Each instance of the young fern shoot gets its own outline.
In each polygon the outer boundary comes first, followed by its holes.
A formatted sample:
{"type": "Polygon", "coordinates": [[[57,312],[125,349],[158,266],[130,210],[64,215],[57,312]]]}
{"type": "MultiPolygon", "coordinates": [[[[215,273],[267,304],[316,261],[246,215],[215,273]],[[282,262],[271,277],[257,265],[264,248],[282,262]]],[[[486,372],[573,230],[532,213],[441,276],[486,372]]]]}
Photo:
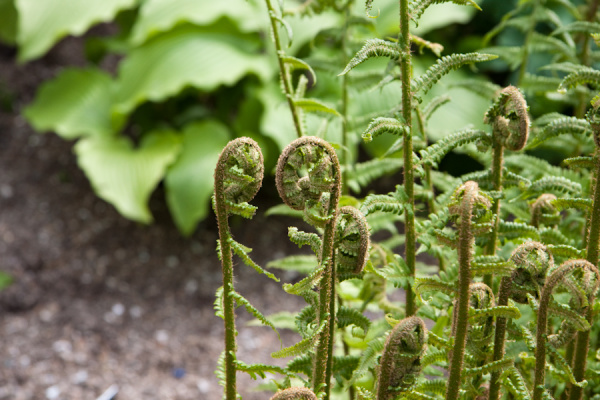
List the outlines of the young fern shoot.
{"type": "Polygon", "coordinates": [[[222,300],[216,302],[222,302],[221,311],[225,326],[225,352],[224,356],[225,370],[225,400],[237,400],[236,377],[236,334],[234,304],[235,293],[233,279],[232,249],[242,247],[233,240],[228,223],[229,215],[234,214],[251,219],[257,208],[246,203],[253,198],[261,187],[264,171],[263,155],[257,143],[251,139],[243,137],[233,140],[225,147],[220,156],[215,170],[214,181],[214,206],[217,217],[219,236],[219,252],[222,264],[223,278],[223,285],[222,300]]]}
{"type": "Polygon", "coordinates": [[[296,210],[303,210],[306,221],[324,230],[319,259],[320,266],[323,270],[320,280],[318,310],[317,314],[318,326],[322,326],[314,358],[312,382],[315,393],[324,392],[324,399],[329,398],[333,359],[332,355],[333,343],[333,333],[335,325],[335,284],[336,280],[334,244],[341,186],[341,170],[335,150],[325,141],[316,137],[306,136],[295,140],[285,148],[278,161],[276,175],[276,183],[279,194],[285,204],[296,210]]]}

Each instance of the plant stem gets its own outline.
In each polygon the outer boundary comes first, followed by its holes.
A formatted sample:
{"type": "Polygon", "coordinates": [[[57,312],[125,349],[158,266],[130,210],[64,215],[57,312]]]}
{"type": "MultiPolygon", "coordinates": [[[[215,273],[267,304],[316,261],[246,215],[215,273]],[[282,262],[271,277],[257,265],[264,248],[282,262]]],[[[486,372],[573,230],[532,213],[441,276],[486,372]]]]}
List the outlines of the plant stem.
{"type": "MultiPolygon", "coordinates": [[[[503,145],[495,141],[493,148],[492,174],[493,186],[495,191],[500,192],[502,189],[502,172],[504,149],[503,145]]],[[[496,248],[500,218],[500,199],[494,199],[492,206],[492,212],[495,216],[494,224],[490,233],[490,238],[485,250],[486,255],[496,255],[496,248]]],[[[492,288],[493,274],[486,274],[483,279],[484,283],[492,288]]]]}
{"type": "MultiPolygon", "coordinates": [[[[409,29],[409,23],[408,0],[400,0],[400,34],[399,43],[401,47],[401,56],[399,59],[402,77],[402,114],[406,128],[403,134],[404,188],[408,198],[408,203],[405,208],[405,261],[409,270],[410,278],[414,279],[415,274],[416,254],[416,241],[414,207],[414,182],[413,159],[412,128],[412,107],[411,74],[412,70],[410,49],[411,43],[409,29]]],[[[416,312],[416,307],[415,296],[412,289],[412,285],[409,283],[406,289],[406,316],[413,316],[416,312]]]]}
{"type": "Polygon", "coordinates": [[[471,229],[473,207],[478,190],[478,185],[474,182],[470,181],[464,184],[464,192],[461,199],[460,210],[459,240],[458,249],[459,277],[458,298],[455,311],[456,315],[454,329],[454,345],[451,356],[450,369],[446,394],[446,400],[457,400],[459,396],[459,392],[461,384],[461,376],[468,329],[469,289],[471,279],[470,274],[471,274],[470,267],[472,256],[472,250],[474,239],[471,229]]]}
{"type": "MultiPolygon", "coordinates": [[[[600,156],[597,154],[595,158],[596,166],[596,170],[594,176],[593,200],[592,209],[589,214],[589,231],[587,241],[587,247],[586,260],[595,266],[598,266],[598,262],[600,250],[600,156]]],[[[585,373],[590,334],[590,330],[578,332],[576,340],[574,360],[573,361],[573,373],[576,380],[580,381],[584,379],[585,373]]],[[[570,395],[569,400],[581,400],[583,395],[583,390],[579,387],[571,385],[570,395]]],[[[594,298],[591,298],[586,317],[590,325],[593,321],[593,305],[594,298]]]]}
{"type": "MultiPolygon", "coordinates": [[[[492,362],[499,361],[504,357],[505,349],[505,335],[507,323],[507,319],[502,317],[497,317],[495,329],[494,346],[492,358],[492,362]]],[[[512,284],[512,277],[503,277],[501,280],[498,298],[498,306],[507,306],[512,284]]],[[[499,400],[500,396],[500,384],[499,379],[501,374],[498,370],[491,373],[488,400],[499,400]]]]}
{"type": "Polygon", "coordinates": [[[302,123],[301,125],[300,114],[293,100],[294,92],[290,75],[282,58],[283,51],[280,39],[279,28],[278,24],[279,22],[276,17],[276,12],[271,3],[271,0],[266,0],[273,36],[273,41],[275,46],[284,92],[291,112],[296,133],[298,138],[303,136],[302,123]]]}
{"type": "MultiPolygon", "coordinates": [[[[582,34],[582,42],[581,65],[586,66],[590,66],[590,35],[586,33],[587,34],[582,34]]],[[[578,97],[579,102],[575,111],[575,116],[579,118],[583,118],[587,107],[587,104],[585,92],[581,92],[578,97]]],[[[598,0],[592,0],[587,11],[586,17],[586,21],[593,22],[595,21],[600,1],[598,0]]]]}

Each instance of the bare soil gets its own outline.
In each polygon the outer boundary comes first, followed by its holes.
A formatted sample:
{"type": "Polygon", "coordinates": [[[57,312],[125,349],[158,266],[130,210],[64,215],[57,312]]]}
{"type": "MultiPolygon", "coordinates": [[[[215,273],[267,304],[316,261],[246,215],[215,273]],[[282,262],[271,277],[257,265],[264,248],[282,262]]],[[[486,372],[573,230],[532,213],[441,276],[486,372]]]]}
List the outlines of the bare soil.
{"type": "MultiPolygon", "coordinates": [[[[122,218],[112,206],[95,196],[86,178],[77,165],[71,144],[51,133],[40,134],[33,131],[19,112],[32,100],[38,85],[68,65],[83,65],[81,40],[67,39],[41,60],[17,66],[13,49],[0,46],[0,270],[13,275],[14,283],[0,292],[0,399],[22,400],[57,399],[95,399],[111,387],[118,389],[117,399],[220,399],[222,391],[214,374],[217,359],[223,348],[223,323],[213,312],[214,293],[221,284],[221,268],[215,252],[217,234],[213,216],[202,222],[192,238],[183,238],[176,229],[166,208],[163,191],[159,187],[149,203],[156,221],[147,227],[122,218]]],[[[287,220],[262,215],[269,206],[277,203],[273,190],[266,189],[254,202],[262,210],[251,222],[232,220],[236,239],[254,249],[253,256],[260,265],[297,250],[287,239],[287,220]]],[[[269,280],[240,264],[236,270],[238,290],[265,314],[286,310],[298,310],[301,305],[298,299],[283,292],[280,285],[269,280]]],[[[244,310],[238,309],[239,358],[247,362],[283,363],[271,360],[269,354],[281,347],[276,336],[269,328],[245,326],[251,318],[244,310]]],[[[239,373],[239,391],[246,400],[268,399],[271,394],[254,390],[258,383],[239,373]]],[[[298,339],[294,333],[282,331],[284,346],[298,339]]],[[[276,272],[285,282],[299,277],[276,272]]]]}

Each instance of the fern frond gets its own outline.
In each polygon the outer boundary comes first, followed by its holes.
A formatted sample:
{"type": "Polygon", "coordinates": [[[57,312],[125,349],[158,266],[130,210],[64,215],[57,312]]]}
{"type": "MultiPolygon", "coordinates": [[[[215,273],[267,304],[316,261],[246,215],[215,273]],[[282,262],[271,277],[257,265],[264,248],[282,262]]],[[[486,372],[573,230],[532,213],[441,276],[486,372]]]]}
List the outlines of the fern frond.
{"type": "Polygon", "coordinates": [[[228,239],[232,249],[237,256],[241,258],[244,263],[254,269],[259,273],[264,275],[277,282],[281,281],[276,276],[269,272],[265,270],[253,261],[247,254],[253,249],[251,249],[237,242],[231,238],[228,239]]]}
{"type": "Polygon", "coordinates": [[[569,306],[554,302],[552,302],[549,307],[549,313],[558,317],[562,320],[567,322],[574,328],[579,331],[582,331],[590,329],[590,325],[586,318],[575,311],[572,310],[569,306]]]}
{"type": "Polygon", "coordinates": [[[393,60],[398,60],[401,56],[400,50],[397,44],[392,42],[379,39],[370,39],[365,42],[363,47],[359,50],[346,66],[344,70],[338,75],[344,75],[361,63],[371,58],[378,57],[387,57],[393,60]]]}
{"type": "Polygon", "coordinates": [[[422,113],[423,121],[427,121],[431,118],[432,114],[436,111],[442,106],[450,102],[451,98],[446,95],[441,95],[434,98],[423,108],[422,113]]]}
{"type": "Polygon", "coordinates": [[[452,2],[453,3],[459,5],[469,5],[481,11],[481,9],[478,5],[474,0],[410,0],[408,7],[410,17],[417,25],[420,18],[427,8],[432,5],[452,2]]]}
{"type": "Polygon", "coordinates": [[[522,59],[523,49],[521,46],[498,46],[494,47],[488,47],[483,50],[498,57],[508,65],[510,70],[515,70],[521,65],[523,58],[522,59]]]}
{"type": "Polygon", "coordinates": [[[304,112],[317,112],[329,114],[332,114],[336,116],[341,117],[338,111],[329,105],[326,104],[320,100],[312,98],[297,98],[292,100],[294,106],[301,108],[304,112]]]}
{"type": "Polygon", "coordinates": [[[570,259],[581,259],[585,258],[586,250],[581,250],[569,245],[547,245],[548,250],[552,253],[553,256],[562,257],[570,259]]]}
{"type": "Polygon", "coordinates": [[[498,57],[492,54],[476,53],[467,53],[465,54],[454,54],[442,57],[443,58],[437,60],[435,64],[430,67],[425,73],[418,77],[413,79],[411,83],[413,93],[423,92],[420,94],[424,95],[430,90],[435,83],[448,73],[459,68],[464,65],[479,62],[489,61],[498,57]]]}
{"type": "Polygon", "coordinates": [[[373,181],[385,175],[398,171],[403,166],[403,160],[400,158],[376,158],[368,161],[355,164],[348,172],[348,185],[352,187],[356,192],[360,192],[361,188],[365,187],[373,181]]]}
{"type": "Polygon", "coordinates": [[[287,370],[291,372],[298,373],[302,373],[307,376],[311,376],[312,366],[312,357],[310,353],[306,353],[308,354],[303,354],[298,356],[292,360],[287,364],[287,370]]]}
{"type": "Polygon", "coordinates": [[[289,71],[291,72],[295,70],[304,70],[308,72],[311,77],[313,84],[316,84],[317,80],[316,74],[310,65],[304,61],[292,56],[286,55],[282,50],[280,53],[280,58],[285,64],[289,71]]]}
{"type": "Polygon", "coordinates": [[[518,400],[531,400],[531,396],[527,388],[527,386],[523,378],[517,369],[513,366],[504,371],[500,378],[499,378],[508,389],[511,394],[518,400]]]}
{"type": "Polygon", "coordinates": [[[225,199],[226,206],[229,213],[237,215],[247,219],[251,219],[255,214],[258,207],[252,205],[246,202],[237,203],[229,201],[230,200],[225,199]]]}
{"type": "Polygon", "coordinates": [[[223,310],[223,286],[222,286],[217,289],[217,290],[215,294],[215,300],[213,304],[213,307],[215,312],[215,316],[220,317],[218,318],[224,319],[223,310]]]}
{"type": "Polygon", "coordinates": [[[501,260],[502,261],[490,262],[481,262],[473,261],[471,264],[471,273],[475,276],[484,276],[489,274],[493,274],[497,276],[509,276],[512,272],[514,268],[512,264],[509,262],[501,260]]]}
{"type": "Polygon", "coordinates": [[[453,346],[451,340],[441,337],[430,331],[429,334],[428,339],[428,343],[438,348],[451,350],[453,346]]]}
{"type": "Polygon", "coordinates": [[[532,149],[549,139],[565,134],[572,135],[590,135],[592,131],[589,122],[584,119],[582,119],[575,117],[565,117],[553,121],[550,123],[530,141],[526,148],[527,149],[532,149]]]}
{"type": "Polygon", "coordinates": [[[437,363],[443,363],[448,361],[448,349],[439,349],[441,350],[430,351],[426,353],[421,361],[422,366],[425,367],[432,364],[437,363]]]}
{"type": "Polygon", "coordinates": [[[547,351],[557,365],[558,370],[564,375],[566,375],[567,381],[572,384],[579,387],[585,387],[588,383],[585,379],[579,383],[575,378],[571,367],[565,359],[553,346],[547,345],[546,347],[547,351]]]}
{"type": "Polygon", "coordinates": [[[469,309],[469,318],[472,319],[484,318],[495,317],[510,318],[517,319],[521,317],[521,314],[519,310],[516,306],[496,306],[492,307],[479,309],[469,309]]]}
{"type": "Polygon", "coordinates": [[[294,322],[298,331],[304,339],[305,338],[309,337],[311,332],[311,328],[315,323],[317,318],[315,308],[311,305],[305,307],[297,314],[294,322]]]}
{"type": "Polygon", "coordinates": [[[524,177],[506,169],[507,168],[503,168],[502,184],[504,188],[517,187],[523,189],[527,188],[532,185],[530,180],[524,177]]]}
{"type": "Polygon", "coordinates": [[[218,380],[219,385],[224,388],[226,387],[226,382],[225,361],[225,351],[223,351],[219,356],[218,360],[217,361],[217,366],[215,370],[215,374],[218,380]]]}
{"type": "Polygon", "coordinates": [[[573,157],[563,160],[563,164],[571,168],[580,168],[593,169],[595,166],[595,159],[590,156],[582,156],[578,157],[573,157]]]}
{"type": "Polygon", "coordinates": [[[463,377],[468,377],[477,375],[481,375],[493,372],[502,371],[508,369],[514,365],[514,359],[501,359],[501,360],[490,362],[480,367],[469,368],[465,368],[463,372],[463,377]]]}
{"type": "Polygon", "coordinates": [[[521,83],[520,88],[529,93],[538,93],[551,92],[557,90],[561,82],[560,78],[532,74],[530,73],[526,73],[523,78],[521,83]]]}
{"type": "Polygon", "coordinates": [[[228,294],[240,305],[244,306],[246,310],[262,323],[264,325],[269,327],[276,333],[281,343],[281,338],[279,333],[273,324],[260,312],[253,306],[251,305],[249,301],[237,292],[232,292],[228,294]]]}
{"type": "Polygon", "coordinates": [[[422,294],[426,292],[442,292],[451,296],[456,296],[458,290],[455,285],[447,282],[442,281],[436,277],[420,277],[415,279],[415,283],[414,288],[415,293],[422,299],[422,294]]]}
{"type": "Polygon", "coordinates": [[[600,87],[600,71],[590,68],[586,67],[582,67],[579,69],[571,73],[564,78],[561,82],[558,88],[559,91],[564,92],[569,89],[571,89],[579,85],[590,84],[596,88],[600,87]]]}
{"type": "Polygon", "coordinates": [[[408,129],[405,124],[398,120],[394,118],[388,118],[380,117],[372,120],[366,130],[362,135],[363,140],[366,142],[371,142],[373,138],[380,135],[384,133],[389,133],[400,136],[402,137],[408,129]]]}
{"type": "Polygon", "coordinates": [[[382,212],[400,215],[404,214],[404,207],[405,203],[399,200],[391,195],[382,195],[370,194],[365,200],[359,209],[367,216],[376,212],[382,212]]]}
{"type": "Polygon", "coordinates": [[[434,166],[435,167],[442,159],[442,158],[452,150],[460,146],[480,141],[491,144],[491,138],[489,134],[482,130],[466,129],[447,136],[439,140],[425,149],[420,151],[422,163],[434,166]]]}
{"type": "Polygon", "coordinates": [[[320,237],[314,233],[308,233],[303,231],[299,231],[297,227],[288,227],[288,236],[292,242],[296,244],[300,247],[305,245],[309,245],[312,251],[317,255],[319,255],[321,251],[322,242],[320,237]]]}
{"type": "Polygon", "coordinates": [[[284,284],[283,289],[288,293],[293,294],[300,295],[304,292],[309,291],[319,282],[326,267],[326,263],[324,265],[316,269],[309,275],[305,278],[298,282],[294,284],[284,284]]]}
{"type": "Polygon", "coordinates": [[[369,328],[371,323],[369,318],[365,317],[361,312],[355,309],[346,307],[341,305],[336,313],[337,326],[340,328],[343,328],[347,326],[354,325],[362,329],[366,333],[369,328]]]}
{"type": "Polygon", "coordinates": [[[561,232],[558,229],[547,228],[540,230],[540,238],[543,243],[547,244],[562,245],[569,244],[570,240],[561,232]]]}
{"type": "Polygon", "coordinates": [[[272,358],[281,358],[295,356],[305,353],[311,350],[318,342],[321,333],[325,327],[327,323],[326,317],[321,323],[318,329],[314,332],[312,336],[304,339],[294,345],[280,350],[271,354],[272,358]]]}
{"type": "Polygon", "coordinates": [[[538,231],[535,227],[525,223],[512,222],[506,221],[501,220],[499,224],[498,231],[502,236],[510,238],[524,237],[526,238],[539,239],[539,235],[538,231]]]}
{"type": "Polygon", "coordinates": [[[251,364],[247,364],[239,360],[235,360],[236,370],[249,374],[252,379],[255,380],[259,378],[266,378],[266,373],[278,373],[284,375],[288,375],[288,372],[283,368],[276,366],[264,364],[256,363],[251,364]]]}
{"type": "Polygon", "coordinates": [[[450,88],[461,88],[469,91],[487,100],[490,100],[496,97],[498,93],[502,88],[501,86],[489,81],[478,79],[466,79],[458,81],[449,83],[448,86],[450,88]]]}
{"type": "Polygon", "coordinates": [[[575,21],[571,23],[560,27],[552,32],[551,35],[554,36],[565,33],[579,33],[592,34],[600,32],[600,23],[587,21],[575,21]]]}
{"type": "Polygon", "coordinates": [[[385,337],[378,337],[378,338],[371,340],[362,354],[359,361],[358,366],[355,370],[350,380],[349,384],[353,384],[367,373],[369,369],[374,367],[377,361],[377,357],[384,347],[385,341],[385,337]]]}
{"type": "Polygon", "coordinates": [[[558,211],[560,211],[571,208],[580,210],[586,212],[590,211],[592,208],[592,199],[576,198],[560,198],[552,201],[552,204],[556,207],[558,211]]]}
{"type": "MultiPolygon", "coordinates": [[[[446,390],[446,379],[440,378],[442,379],[428,379],[424,381],[419,383],[414,389],[421,392],[426,392],[433,393],[439,395],[444,395],[446,390]]],[[[447,358],[447,353],[446,356],[447,358]]]]}
{"type": "Polygon", "coordinates": [[[332,372],[335,377],[339,379],[340,377],[346,381],[348,381],[351,379],[353,371],[357,368],[360,358],[356,355],[346,355],[342,356],[333,356],[333,368],[332,372]]]}
{"type": "Polygon", "coordinates": [[[545,52],[557,55],[561,55],[563,60],[572,61],[576,61],[576,55],[574,49],[568,45],[568,44],[561,40],[551,36],[543,35],[537,32],[533,32],[530,38],[529,44],[530,48],[530,52],[545,52]]]}
{"type": "Polygon", "coordinates": [[[566,194],[579,195],[582,191],[582,187],[579,183],[560,176],[547,176],[534,181],[525,193],[532,194],[539,194],[553,191],[566,194]]]}
{"type": "Polygon", "coordinates": [[[293,256],[288,256],[281,259],[271,261],[267,264],[267,268],[274,268],[289,271],[294,271],[298,272],[302,274],[308,274],[315,269],[318,264],[318,260],[316,256],[312,255],[291,255],[293,256]]]}

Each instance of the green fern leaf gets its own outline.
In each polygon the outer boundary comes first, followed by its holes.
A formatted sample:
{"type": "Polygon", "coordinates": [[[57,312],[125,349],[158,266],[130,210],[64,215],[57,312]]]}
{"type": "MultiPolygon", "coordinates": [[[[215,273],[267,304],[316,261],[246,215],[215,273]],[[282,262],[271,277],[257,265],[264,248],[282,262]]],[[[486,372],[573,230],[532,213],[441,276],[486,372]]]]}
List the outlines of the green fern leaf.
{"type": "Polygon", "coordinates": [[[453,54],[437,60],[435,64],[430,67],[424,74],[412,80],[411,85],[414,93],[423,92],[420,94],[425,95],[432,87],[438,81],[445,75],[453,70],[455,70],[466,64],[489,61],[498,57],[492,54],[474,53],[467,53],[465,54],[453,54]]]}
{"type": "Polygon", "coordinates": [[[290,361],[287,365],[287,370],[291,372],[299,373],[303,373],[307,376],[312,376],[312,358],[310,353],[308,354],[304,354],[297,357],[290,361]]]}
{"type": "Polygon", "coordinates": [[[466,129],[447,136],[439,140],[425,149],[420,151],[422,163],[436,167],[444,156],[457,147],[480,141],[491,145],[491,138],[488,133],[481,130],[466,129]]]}
{"type": "Polygon", "coordinates": [[[578,157],[573,157],[563,160],[563,164],[571,168],[581,168],[592,169],[596,166],[594,157],[589,156],[582,156],[578,157]]]}
{"type": "Polygon", "coordinates": [[[235,203],[225,199],[225,201],[229,213],[237,215],[247,219],[251,219],[255,214],[258,207],[252,205],[246,202],[239,203],[235,203]]]}
{"type": "Polygon", "coordinates": [[[294,345],[272,353],[271,356],[274,358],[281,358],[295,356],[305,353],[311,350],[318,342],[321,333],[326,325],[327,319],[325,318],[321,323],[318,329],[314,332],[312,336],[304,339],[294,345]]]}
{"type": "Polygon", "coordinates": [[[251,259],[248,254],[252,249],[249,248],[237,242],[231,238],[229,238],[228,241],[230,244],[232,249],[237,256],[240,257],[245,264],[255,269],[259,273],[265,275],[276,282],[280,281],[276,276],[262,268],[251,259]]]}
{"type": "Polygon", "coordinates": [[[450,3],[450,2],[459,5],[468,5],[473,7],[481,11],[481,9],[475,1],[471,0],[411,0],[408,7],[409,11],[410,18],[418,25],[418,21],[422,15],[428,7],[435,4],[450,3]]]}
{"type": "Polygon", "coordinates": [[[339,75],[344,75],[361,63],[371,58],[378,57],[387,57],[393,60],[397,60],[401,57],[401,53],[396,43],[391,42],[379,39],[369,39],[350,61],[345,68],[339,75]]]}
{"type": "Polygon", "coordinates": [[[304,274],[308,274],[315,269],[318,264],[317,256],[312,255],[293,255],[277,260],[272,261],[267,264],[267,268],[273,268],[280,269],[288,271],[295,271],[304,274]]]}
{"type": "Polygon", "coordinates": [[[578,331],[582,331],[590,329],[590,325],[586,318],[575,311],[569,308],[568,306],[553,302],[549,307],[549,313],[558,317],[562,320],[567,322],[578,331]]]}
{"type": "Polygon", "coordinates": [[[371,340],[362,354],[359,361],[358,366],[355,370],[349,383],[350,385],[353,384],[367,373],[369,369],[374,367],[377,361],[377,356],[380,354],[384,347],[385,341],[385,337],[378,337],[378,338],[371,340]]]}
{"type": "Polygon", "coordinates": [[[586,250],[581,250],[569,245],[547,245],[548,250],[552,253],[553,256],[558,257],[562,257],[570,259],[580,259],[585,258],[586,250]]]}
{"type": "Polygon", "coordinates": [[[294,57],[286,55],[282,50],[280,53],[280,58],[285,64],[290,72],[296,70],[306,70],[310,75],[314,85],[317,81],[317,77],[314,71],[310,65],[304,61],[294,57]]]}
{"type": "Polygon", "coordinates": [[[426,353],[421,361],[423,367],[436,363],[443,363],[448,361],[448,349],[442,349],[440,350],[430,351],[426,353]]]}
{"type": "Polygon", "coordinates": [[[288,227],[288,236],[292,242],[296,244],[300,247],[305,245],[309,245],[312,251],[317,255],[319,255],[321,251],[322,242],[320,237],[317,234],[300,231],[295,227],[288,227]]]}
{"type": "Polygon", "coordinates": [[[365,200],[360,209],[366,217],[376,212],[381,212],[394,214],[398,215],[402,215],[404,212],[404,207],[405,203],[391,195],[382,195],[370,194],[365,200]]]}
{"type": "Polygon", "coordinates": [[[333,366],[332,373],[337,379],[341,378],[348,382],[351,379],[353,371],[357,368],[359,361],[359,356],[355,355],[347,355],[343,356],[334,356],[333,361],[333,366]]]}
{"type": "Polygon", "coordinates": [[[414,288],[415,293],[422,298],[422,294],[426,292],[442,292],[447,294],[453,297],[457,295],[457,290],[456,286],[447,282],[442,281],[436,277],[420,277],[415,279],[415,283],[414,288]]]}
{"type": "Polygon", "coordinates": [[[493,372],[503,371],[513,366],[515,361],[512,359],[501,359],[501,360],[490,362],[480,367],[470,368],[465,368],[462,376],[469,377],[477,375],[481,375],[493,372]]]}
{"type": "Polygon", "coordinates": [[[504,371],[499,379],[501,380],[505,387],[507,387],[509,392],[518,400],[531,400],[531,396],[527,388],[525,381],[517,369],[513,366],[504,371]]]}
{"type": "Polygon", "coordinates": [[[522,61],[523,48],[519,46],[498,46],[496,47],[488,47],[483,50],[498,57],[508,65],[510,70],[515,70],[521,65],[522,61]]]}
{"type": "Polygon", "coordinates": [[[484,276],[489,274],[493,274],[497,276],[509,276],[512,272],[514,268],[512,264],[506,261],[500,260],[501,261],[489,262],[481,262],[473,261],[471,264],[471,273],[475,276],[484,276]]]}
{"type": "Polygon", "coordinates": [[[502,236],[513,239],[514,238],[531,238],[539,241],[539,235],[538,231],[535,227],[525,223],[512,222],[506,221],[501,220],[499,224],[498,231],[502,236]]]}
{"type": "Polygon", "coordinates": [[[543,131],[533,138],[526,147],[526,149],[533,149],[545,141],[551,138],[566,134],[573,135],[591,135],[591,128],[589,122],[584,119],[582,119],[575,117],[565,117],[553,121],[544,128],[543,131]]]}
{"type": "Polygon", "coordinates": [[[579,33],[592,34],[600,32],[600,23],[587,21],[576,21],[569,24],[562,26],[551,33],[552,36],[554,36],[565,33],[579,33]]]}
{"type": "Polygon", "coordinates": [[[355,164],[352,169],[349,170],[347,176],[348,180],[348,184],[356,192],[360,192],[361,188],[363,188],[373,181],[385,175],[398,171],[403,166],[403,160],[399,158],[377,158],[364,162],[355,164]]]}
{"type": "Polygon", "coordinates": [[[521,83],[520,88],[529,93],[536,93],[551,92],[557,90],[561,82],[561,79],[556,77],[551,77],[526,73],[523,78],[521,83]]]}
{"type": "MultiPolygon", "coordinates": [[[[416,391],[433,393],[439,395],[444,395],[446,391],[446,379],[428,379],[419,383],[415,388],[416,391]]],[[[447,361],[447,353],[445,356],[447,361]]]]}
{"type": "Polygon", "coordinates": [[[232,292],[228,294],[240,305],[243,305],[247,311],[266,326],[270,327],[277,335],[281,343],[281,338],[279,333],[275,327],[266,317],[250,304],[248,300],[243,297],[243,296],[236,292],[232,292]]]}
{"type": "Polygon", "coordinates": [[[395,135],[402,136],[409,130],[404,123],[394,118],[388,118],[380,117],[372,120],[366,130],[362,135],[363,140],[366,142],[370,142],[374,139],[372,138],[385,133],[390,133],[395,135]]]}
{"type": "Polygon", "coordinates": [[[571,89],[579,85],[583,85],[590,84],[596,88],[600,87],[600,71],[595,70],[591,68],[586,67],[582,67],[579,69],[571,73],[564,78],[561,82],[558,88],[559,91],[564,92],[569,89],[571,89]]]}
{"type": "Polygon", "coordinates": [[[226,387],[226,383],[225,362],[225,351],[222,351],[217,361],[217,366],[215,370],[215,374],[218,380],[219,385],[224,388],[226,387]]]}
{"type": "Polygon", "coordinates": [[[578,382],[574,376],[570,365],[564,358],[553,346],[547,345],[547,351],[552,358],[555,362],[559,371],[566,375],[568,382],[576,386],[581,387],[586,387],[588,382],[585,380],[578,382]]]}
{"type": "Polygon", "coordinates": [[[370,322],[369,318],[365,317],[361,312],[355,309],[349,308],[341,305],[336,313],[336,319],[338,328],[343,328],[347,326],[354,325],[362,329],[366,333],[368,330],[371,322],[370,322]]]}
{"type": "Polygon", "coordinates": [[[299,98],[291,100],[295,106],[300,108],[304,111],[309,112],[318,112],[336,115],[337,116],[341,116],[337,110],[319,100],[311,98],[299,98]]]}
{"type": "Polygon", "coordinates": [[[491,100],[495,98],[500,91],[503,90],[501,86],[489,81],[478,79],[466,79],[458,81],[449,83],[448,86],[450,88],[461,88],[469,91],[487,100],[491,100]]]}
{"type": "Polygon", "coordinates": [[[286,292],[291,294],[300,295],[305,292],[311,290],[319,282],[322,277],[322,274],[326,267],[326,265],[323,265],[315,270],[309,275],[296,284],[284,284],[283,288],[286,292]]]}
{"type": "Polygon", "coordinates": [[[440,95],[432,99],[423,109],[422,113],[422,117],[424,121],[428,121],[435,112],[441,107],[451,101],[450,97],[446,95],[440,95]]]}
{"type": "Polygon", "coordinates": [[[581,194],[582,190],[582,186],[577,182],[572,181],[566,178],[558,176],[547,176],[534,181],[525,193],[528,195],[546,193],[555,191],[560,193],[576,195],[581,194]]]}
{"type": "Polygon", "coordinates": [[[560,211],[571,208],[580,210],[586,212],[590,211],[592,208],[592,199],[576,198],[561,198],[552,201],[552,204],[556,207],[558,211],[560,211]]]}
{"type": "Polygon", "coordinates": [[[304,339],[305,338],[310,337],[311,328],[315,323],[317,318],[316,314],[315,309],[312,305],[310,305],[303,308],[297,315],[295,319],[295,324],[298,331],[304,339]]]}
{"type": "Polygon", "coordinates": [[[288,375],[288,372],[283,368],[276,366],[264,364],[257,363],[251,364],[247,364],[239,360],[235,361],[236,366],[236,370],[249,374],[252,379],[255,380],[259,378],[266,379],[266,373],[278,373],[284,375],[288,375]]]}
{"type": "Polygon", "coordinates": [[[510,318],[517,319],[521,317],[521,314],[519,310],[516,306],[496,306],[492,307],[479,309],[469,309],[469,318],[474,319],[494,317],[510,318]]]}
{"type": "Polygon", "coordinates": [[[213,304],[213,307],[215,311],[215,315],[220,318],[224,320],[223,307],[223,286],[222,286],[217,289],[217,290],[215,294],[215,300],[213,304]]]}
{"type": "Polygon", "coordinates": [[[537,32],[533,32],[529,42],[530,48],[530,52],[542,52],[554,54],[560,56],[560,59],[568,61],[576,62],[576,55],[574,49],[568,45],[568,44],[561,40],[551,36],[543,35],[537,32]]]}

